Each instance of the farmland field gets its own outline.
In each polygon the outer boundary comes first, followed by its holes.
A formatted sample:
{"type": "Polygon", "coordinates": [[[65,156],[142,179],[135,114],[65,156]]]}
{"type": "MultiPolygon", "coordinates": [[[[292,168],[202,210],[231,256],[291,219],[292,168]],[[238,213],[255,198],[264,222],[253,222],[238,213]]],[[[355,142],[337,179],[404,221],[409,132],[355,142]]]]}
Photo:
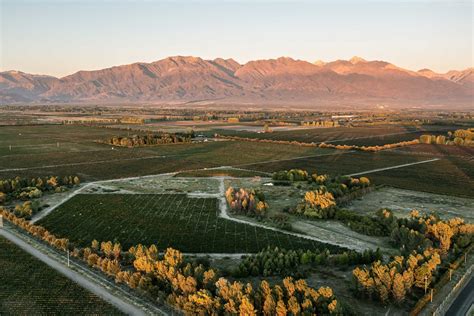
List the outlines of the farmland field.
{"type": "MultiPolygon", "coordinates": [[[[374,180],[376,185],[384,184],[404,189],[417,190],[434,193],[470,197],[474,189],[474,161],[453,157],[448,157],[432,162],[366,174],[370,178],[374,180]]],[[[318,173],[328,173],[332,175],[341,175],[350,174],[427,160],[433,157],[424,155],[409,155],[400,153],[396,151],[385,151],[377,153],[357,152],[342,152],[337,155],[331,155],[274,162],[253,164],[245,167],[261,171],[270,172],[299,168],[318,173]]]]}
{"type": "Polygon", "coordinates": [[[277,246],[287,248],[315,249],[319,247],[337,251],[336,247],[301,238],[220,218],[218,214],[217,200],[213,198],[190,198],[182,194],[140,194],[136,195],[128,194],[81,194],[74,197],[37,223],[57,235],[66,237],[81,245],[89,245],[94,238],[101,241],[108,240],[117,240],[126,248],[139,243],[146,244],[157,244],[162,251],[167,247],[173,247],[184,252],[199,253],[241,253],[256,252],[268,246],[277,246]]]}
{"type": "Polygon", "coordinates": [[[394,126],[353,127],[323,128],[308,128],[299,130],[285,131],[278,131],[270,133],[260,133],[244,131],[222,130],[214,130],[213,132],[224,135],[264,139],[281,140],[288,141],[313,142],[317,143],[321,142],[364,146],[382,145],[384,144],[410,140],[417,138],[421,135],[427,133],[434,134],[445,133],[449,130],[454,130],[456,126],[423,126],[419,127],[411,126],[394,125],[394,126]]]}
{"type": "Polygon", "coordinates": [[[474,190],[474,161],[470,161],[463,159],[454,158],[443,159],[425,164],[414,165],[398,169],[388,170],[366,175],[373,179],[377,184],[386,184],[398,188],[414,190],[446,195],[451,195],[463,197],[472,198],[474,190]]]}
{"type": "Polygon", "coordinates": [[[0,315],[119,315],[122,313],[99,298],[57,272],[47,265],[28,254],[6,239],[0,236],[0,264],[1,268],[0,279],[0,315]]]}
{"type": "Polygon", "coordinates": [[[227,141],[132,148],[113,148],[108,145],[93,143],[95,139],[103,138],[117,132],[111,129],[77,126],[30,126],[26,134],[21,127],[0,127],[0,178],[23,176],[30,177],[47,176],[53,174],[61,176],[73,174],[79,174],[85,181],[135,176],[208,167],[249,163],[335,152],[327,149],[307,148],[290,145],[267,144],[227,141]],[[62,143],[68,137],[70,143],[62,143]],[[9,144],[13,144],[12,151],[9,150],[9,144]],[[56,141],[61,141],[58,148],[56,141]]]}
{"type": "Polygon", "coordinates": [[[474,147],[463,146],[459,146],[428,144],[419,144],[411,146],[403,147],[391,150],[396,152],[409,154],[422,155],[433,157],[463,157],[473,159],[474,157],[474,147]]]}

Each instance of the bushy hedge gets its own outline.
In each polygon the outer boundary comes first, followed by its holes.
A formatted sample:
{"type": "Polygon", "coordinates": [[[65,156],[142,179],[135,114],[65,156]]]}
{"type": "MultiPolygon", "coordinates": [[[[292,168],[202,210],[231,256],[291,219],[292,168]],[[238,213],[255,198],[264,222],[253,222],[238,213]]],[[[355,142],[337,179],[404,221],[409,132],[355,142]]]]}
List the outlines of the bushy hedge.
{"type": "Polygon", "coordinates": [[[382,255],[379,249],[375,251],[367,250],[362,253],[354,251],[346,251],[342,253],[331,254],[329,250],[325,249],[315,251],[305,250],[288,250],[276,247],[274,248],[269,247],[256,254],[244,258],[238,267],[232,271],[232,276],[237,277],[260,276],[282,276],[305,277],[305,268],[318,265],[345,266],[357,264],[367,264],[382,259],[382,255]]]}

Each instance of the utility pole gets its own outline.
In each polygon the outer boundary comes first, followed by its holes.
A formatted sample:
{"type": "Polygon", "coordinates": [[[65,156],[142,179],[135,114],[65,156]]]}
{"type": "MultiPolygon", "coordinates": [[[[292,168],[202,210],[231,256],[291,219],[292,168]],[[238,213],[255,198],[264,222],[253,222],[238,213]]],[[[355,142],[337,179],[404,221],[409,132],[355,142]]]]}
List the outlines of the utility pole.
{"type": "Polygon", "coordinates": [[[427,277],[425,274],[425,288],[424,286],[425,293],[426,295],[427,287],[427,277]]]}
{"type": "Polygon", "coordinates": [[[430,292],[430,302],[432,302],[433,298],[433,287],[430,292]]]}
{"type": "Polygon", "coordinates": [[[452,274],[452,270],[450,267],[449,272],[449,279],[451,282],[452,274]]]}
{"type": "Polygon", "coordinates": [[[70,266],[70,261],[69,248],[67,251],[67,264],[69,268],[70,266]]]}

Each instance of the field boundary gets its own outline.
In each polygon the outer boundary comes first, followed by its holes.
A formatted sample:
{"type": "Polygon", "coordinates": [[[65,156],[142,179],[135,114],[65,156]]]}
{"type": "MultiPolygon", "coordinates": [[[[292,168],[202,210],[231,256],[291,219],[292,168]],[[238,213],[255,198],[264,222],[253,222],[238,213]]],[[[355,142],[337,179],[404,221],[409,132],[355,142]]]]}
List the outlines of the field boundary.
{"type": "Polygon", "coordinates": [[[401,168],[409,166],[421,164],[428,163],[441,160],[441,158],[432,158],[434,159],[429,159],[427,160],[410,163],[381,168],[370,170],[360,172],[346,175],[347,176],[355,176],[362,175],[366,174],[379,172],[388,170],[401,168]]]}

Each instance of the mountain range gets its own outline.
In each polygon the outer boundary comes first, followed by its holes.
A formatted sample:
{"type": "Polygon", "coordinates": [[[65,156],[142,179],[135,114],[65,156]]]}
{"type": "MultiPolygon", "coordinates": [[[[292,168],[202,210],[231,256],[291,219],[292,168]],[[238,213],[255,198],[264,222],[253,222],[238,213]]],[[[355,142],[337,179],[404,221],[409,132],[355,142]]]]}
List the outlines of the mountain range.
{"type": "Polygon", "coordinates": [[[274,59],[250,61],[242,65],[232,59],[221,59],[207,60],[197,57],[174,56],[150,63],[136,63],[92,71],[82,71],[60,78],[44,75],[36,75],[15,71],[0,72],[0,104],[23,103],[185,103],[192,102],[264,104],[315,104],[323,102],[336,102],[349,104],[374,103],[383,103],[403,105],[445,105],[454,104],[473,107],[474,91],[473,68],[441,74],[425,69],[414,71],[401,68],[384,61],[367,61],[359,57],[331,62],[317,61],[313,63],[285,57],[274,59]]]}

